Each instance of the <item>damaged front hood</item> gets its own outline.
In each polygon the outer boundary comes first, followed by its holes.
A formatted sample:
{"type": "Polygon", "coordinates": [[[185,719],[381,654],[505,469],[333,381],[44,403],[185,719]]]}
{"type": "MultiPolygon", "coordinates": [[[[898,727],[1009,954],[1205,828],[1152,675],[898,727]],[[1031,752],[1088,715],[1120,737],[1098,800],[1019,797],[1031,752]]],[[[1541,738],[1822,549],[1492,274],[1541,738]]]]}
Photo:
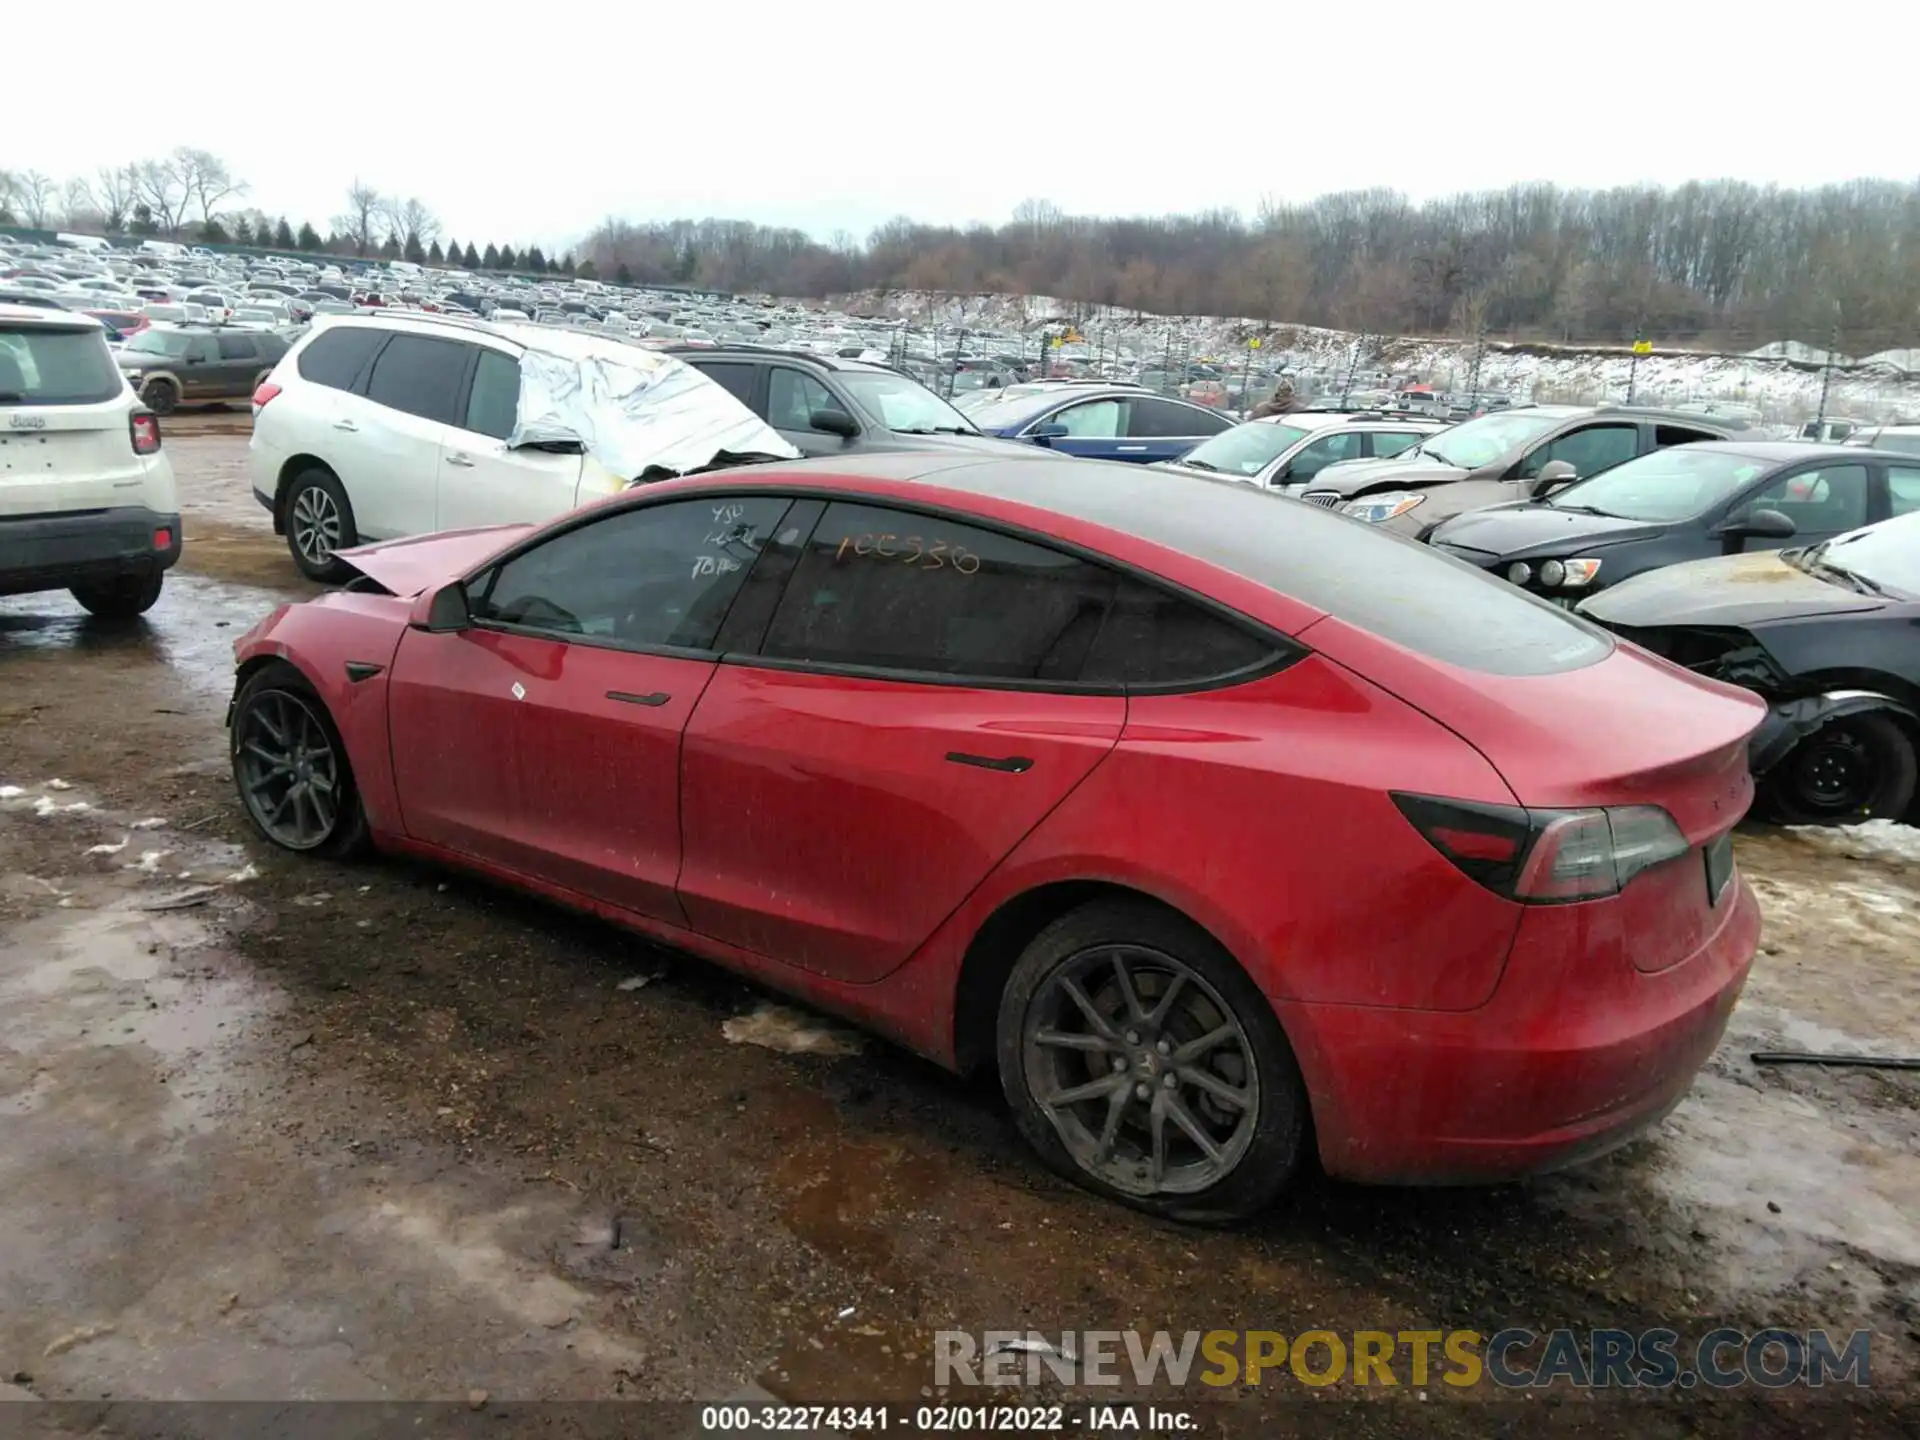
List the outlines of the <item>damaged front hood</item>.
{"type": "Polygon", "coordinates": [[[1767,551],[1702,559],[1647,571],[1595,594],[1578,607],[1580,613],[1597,622],[1639,629],[1677,625],[1745,628],[1755,624],[1808,616],[1871,612],[1888,602],[1827,583],[1786,563],[1777,552],[1767,551]]]}
{"type": "Polygon", "coordinates": [[[590,459],[628,481],[689,473],[731,460],[799,458],[800,452],[717,382],[673,356],[599,336],[572,334],[516,324],[497,327],[528,348],[521,358],[521,384],[515,427],[507,442],[509,448],[580,444],[590,459]]]}
{"type": "Polygon", "coordinates": [[[335,557],[396,596],[410,597],[465,574],[535,529],[532,524],[513,524],[474,529],[447,531],[337,551],[335,557]]]}

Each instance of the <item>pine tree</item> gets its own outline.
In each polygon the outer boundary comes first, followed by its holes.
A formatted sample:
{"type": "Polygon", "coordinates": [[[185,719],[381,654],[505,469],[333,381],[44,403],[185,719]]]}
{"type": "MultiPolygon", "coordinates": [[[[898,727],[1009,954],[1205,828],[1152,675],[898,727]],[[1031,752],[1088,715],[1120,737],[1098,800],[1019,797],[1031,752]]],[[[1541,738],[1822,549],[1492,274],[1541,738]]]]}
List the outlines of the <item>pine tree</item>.
{"type": "Polygon", "coordinates": [[[499,267],[505,270],[513,270],[517,264],[515,254],[510,245],[503,245],[499,253],[499,267]]]}
{"type": "Polygon", "coordinates": [[[417,234],[410,231],[406,237],[402,252],[405,259],[413,264],[424,264],[427,258],[426,252],[421,245],[417,234]]]}
{"type": "Polygon", "coordinates": [[[430,245],[427,251],[427,262],[437,266],[442,264],[445,258],[440,245],[436,238],[430,245]]]}
{"type": "Polygon", "coordinates": [[[571,276],[575,273],[575,264],[571,251],[562,257],[560,268],[561,273],[571,276]]]}
{"type": "Polygon", "coordinates": [[[469,270],[478,270],[481,266],[481,259],[470,241],[465,248],[462,264],[469,270]]]}
{"type": "Polygon", "coordinates": [[[289,251],[295,249],[296,243],[295,236],[286,217],[282,216],[278,221],[273,231],[273,245],[279,249],[289,251]]]}
{"type": "Polygon", "coordinates": [[[630,286],[633,282],[630,267],[625,261],[621,261],[617,267],[615,276],[617,283],[623,286],[630,286]]]}
{"type": "Polygon", "coordinates": [[[691,282],[696,276],[699,256],[690,239],[684,247],[678,261],[675,272],[675,279],[683,283],[691,282]]]}
{"type": "Polygon", "coordinates": [[[205,244],[229,244],[229,234],[217,218],[209,218],[199,227],[199,240],[205,244]]]}
{"type": "Polygon", "coordinates": [[[580,262],[575,273],[579,279],[597,279],[597,272],[591,258],[580,262]]]}
{"type": "Polygon", "coordinates": [[[322,247],[322,239],[310,222],[302,222],[294,247],[303,252],[318,252],[322,247]]]}
{"type": "Polygon", "coordinates": [[[538,246],[534,246],[529,248],[523,260],[524,268],[536,274],[545,273],[548,267],[548,261],[538,246]]]}
{"type": "Polygon", "coordinates": [[[251,247],[256,243],[252,225],[245,215],[236,216],[231,229],[231,238],[234,245],[251,247]]]}
{"type": "Polygon", "coordinates": [[[384,259],[397,259],[402,257],[401,245],[396,237],[389,235],[380,249],[380,253],[384,259]]]}
{"type": "Polygon", "coordinates": [[[481,267],[487,270],[497,269],[499,265],[499,253],[495,245],[490,242],[485,249],[481,258],[481,267]]]}

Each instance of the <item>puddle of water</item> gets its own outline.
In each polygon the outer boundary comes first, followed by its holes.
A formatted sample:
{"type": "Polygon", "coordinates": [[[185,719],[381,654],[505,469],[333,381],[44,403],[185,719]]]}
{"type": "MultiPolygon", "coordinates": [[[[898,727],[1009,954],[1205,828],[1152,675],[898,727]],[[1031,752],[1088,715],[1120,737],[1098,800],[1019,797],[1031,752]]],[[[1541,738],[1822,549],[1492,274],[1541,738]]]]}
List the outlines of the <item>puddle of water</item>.
{"type": "Polygon", "coordinates": [[[269,590],[217,581],[177,570],[169,573],[160,601],[138,621],[124,625],[101,623],[61,592],[41,593],[0,600],[0,655],[71,651],[112,654],[167,666],[196,690],[224,695],[231,689],[232,642],[285,598],[269,590]]]}

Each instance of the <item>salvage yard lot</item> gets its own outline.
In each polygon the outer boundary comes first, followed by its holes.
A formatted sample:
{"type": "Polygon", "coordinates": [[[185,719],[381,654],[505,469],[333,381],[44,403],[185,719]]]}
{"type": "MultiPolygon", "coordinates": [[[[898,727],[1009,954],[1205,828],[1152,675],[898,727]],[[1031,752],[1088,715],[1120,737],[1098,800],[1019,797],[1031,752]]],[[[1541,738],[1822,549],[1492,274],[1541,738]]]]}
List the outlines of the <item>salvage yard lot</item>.
{"type": "MultiPolygon", "coordinates": [[[[1391,1191],[1313,1184],[1248,1232],[1219,1234],[1160,1226],[1049,1178],[1017,1142],[993,1093],[793,1011],[759,1015],[769,998],[708,966],[452,875],[389,862],[332,867],[278,855],[250,836],[228,778],[221,715],[230,687],[230,641],[279,599],[308,593],[246,485],[245,416],[169,422],[187,539],[182,566],[142,628],[102,632],[62,595],[0,601],[0,814],[0,1108],[12,1139],[0,1156],[1,1371],[51,1399],[129,1386],[143,1396],[725,1397],[754,1382],[794,1400],[919,1397],[930,1383],[930,1335],[939,1328],[1378,1329],[1625,1326],[1874,1328],[1873,1380],[1891,1394],[1920,1374],[1920,1085],[1902,1073],[1752,1066],[1757,1048],[1911,1053],[1920,1025],[1920,884],[1912,858],[1756,828],[1737,847],[1767,914],[1762,953],[1726,1039],[1683,1106],[1650,1141],[1581,1170],[1501,1190],[1391,1191]],[[798,1056],[739,1041],[756,1037],[815,1046],[798,1056]]],[[[1781,1418],[1752,1390],[1701,1409],[1600,1411],[1582,1434],[1891,1432],[1891,1409],[1781,1418]]],[[[1470,1406],[1419,1412],[1435,1433],[1482,1433],[1470,1406]]]]}

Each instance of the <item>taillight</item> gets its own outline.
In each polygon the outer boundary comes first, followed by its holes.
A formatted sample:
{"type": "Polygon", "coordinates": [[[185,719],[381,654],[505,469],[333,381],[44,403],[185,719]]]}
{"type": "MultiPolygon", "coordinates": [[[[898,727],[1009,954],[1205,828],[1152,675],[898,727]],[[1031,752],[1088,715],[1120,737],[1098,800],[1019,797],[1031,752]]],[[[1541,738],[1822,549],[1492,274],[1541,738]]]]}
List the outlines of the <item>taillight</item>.
{"type": "Polygon", "coordinates": [[[282,391],[282,387],[270,382],[262,382],[256,389],[252,397],[252,403],[256,411],[265,406],[282,391]]]}
{"type": "Polygon", "coordinates": [[[1502,895],[1525,903],[1551,903],[1593,899],[1616,894],[1642,871],[1687,853],[1691,846],[1670,815],[1658,806],[1636,806],[1570,810],[1533,810],[1397,793],[1391,796],[1402,813],[1429,842],[1466,875],[1502,895]]]}
{"type": "Polygon", "coordinates": [[[148,455],[158,452],[162,445],[158,417],[148,412],[134,412],[130,418],[130,432],[133,451],[138,455],[148,455]]]}

